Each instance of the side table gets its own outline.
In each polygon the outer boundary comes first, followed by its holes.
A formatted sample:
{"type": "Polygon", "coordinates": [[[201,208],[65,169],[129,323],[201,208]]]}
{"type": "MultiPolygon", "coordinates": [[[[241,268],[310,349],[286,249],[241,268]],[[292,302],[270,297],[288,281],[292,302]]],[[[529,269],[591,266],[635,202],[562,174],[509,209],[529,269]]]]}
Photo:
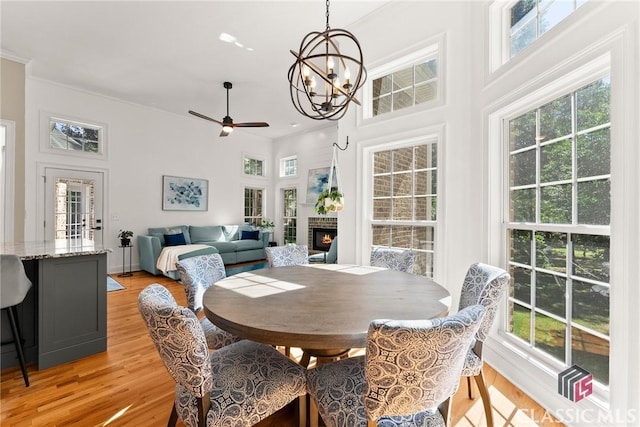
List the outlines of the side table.
{"type": "Polygon", "coordinates": [[[134,275],[131,271],[132,265],[132,251],[133,245],[128,245],[126,246],[118,246],[123,249],[122,250],[123,260],[123,272],[120,274],[118,274],[118,277],[129,277],[134,275]],[[129,250],[129,268],[128,272],[126,269],[125,258],[126,249],[128,248],[129,250]]]}

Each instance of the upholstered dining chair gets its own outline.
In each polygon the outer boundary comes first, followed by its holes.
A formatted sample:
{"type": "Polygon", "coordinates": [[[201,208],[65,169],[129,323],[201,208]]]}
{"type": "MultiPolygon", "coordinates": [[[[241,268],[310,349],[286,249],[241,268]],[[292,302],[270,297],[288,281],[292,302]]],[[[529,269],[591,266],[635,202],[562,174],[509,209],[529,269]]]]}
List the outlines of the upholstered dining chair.
{"type": "Polygon", "coordinates": [[[415,253],[410,250],[403,250],[381,247],[377,247],[372,250],[370,258],[370,266],[383,267],[395,270],[409,273],[413,273],[415,261],[415,253]]]}
{"type": "Polygon", "coordinates": [[[336,235],[333,239],[327,252],[319,253],[312,255],[308,257],[310,263],[320,263],[333,264],[337,263],[338,243],[338,236],[336,235]]]}
{"type": "Polygon", "coordinates": [[[268,262],[270,267],[279,267],[296,265],[307,264],[309,263],[308,245],[296,245],[294,246],[278,246],[265,248],[268,262]]]}
{"type": "Polygon", "coordinates": [[[305,369],[270,346],[247,340],[237,342],[210,353],[204,334],[196,316],[190,309],[177,305],[171,293],[164,287],[158,284],[150,284],[138,296],[138,308],[165,366],[176,383],[175,398],[168,425],[175,426],[178,416],[188,427],[205,426],[209,427],[228,426],[252,426],[298,398],[300,402],[300,426],[306,425],[306,391],[305,369]]]}
{"type": "MultiPolygon", "coordinates": [[[[197,314],[202,310],[203,306],[202,300],[204,292],[212,285],[216,282],[226,277],[226,271],[221,256],[216,253],[187,258],[176,262],[176,268],[186,293],[188,308],[197,314]]],[[[201,317],[200,322],[202,327],[210,349],[218,349],[235,342],[239,341],[241,338],[235,336],[218,327],[205,317],[201,317]]]]}
{"type": "Polygon", "coordinates": [[[32,285],[25,272],[23,263],[18,256],[6,254],[7,255],[0,255],[0,308],[7,312],[13,340],[26,388],[30,386],[24,355],[22,339],[20,331],[19,319],[17,306],[23,302],[32,285]]]}
{"type": "MultiPolygon", "coordinates": [[[[307,389],[311,399],[311,406],[316,405],[327,427],[448,426],[449,420],[450,397],[457,391],[465,356],[483,317],[485,308],[475,304],[451,316],[428,320],[373,320],[368,331],[366,354],[322,365],[307,371],[307,389]]],[[[311,417],[312,427],[317,420],[311,417]]]]}
{"type": "Polygon", "coordinates": [[[490,397],[483,377],[483,358],[482,354],[483,344],[492,326],[500,300],[504,294],[510,279],[509,275],[504,269],[481,263],[473,263],[468,270],[462,286],[459,304],[459,310],[464,309],[469,306],[479,304],[486,308],[486,313],[475,336],[475,340],[467,354],[461,376],[467,377],[467,382],[469,398],[472,399],[471,377],[474,378],[479,390],[483,404],[488,427],[493,427],[493,421],[490,397]]]}

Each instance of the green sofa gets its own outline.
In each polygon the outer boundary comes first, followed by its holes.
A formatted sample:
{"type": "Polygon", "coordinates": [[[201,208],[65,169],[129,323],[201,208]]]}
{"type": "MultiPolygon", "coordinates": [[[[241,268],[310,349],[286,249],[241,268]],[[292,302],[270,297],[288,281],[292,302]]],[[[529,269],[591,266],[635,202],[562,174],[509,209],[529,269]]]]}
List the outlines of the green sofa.
{"type": "Polygon", "coordinates": [[[194,247],[194,251],[188,251],[188,247],[180,248],[188,252],[178,256],[179,259],[210,253],[219,253],[225,265],[233,264],[266,259],[265,249],[268,245],[270,233],[255,229],[249,224],[235,225],[193,226],[182,225],[167,227],[159,227],[149,228],[147,235],[138,235],[137,242],[141,269],[155,275],[163,274],[177,280],[178,276],[176,270],[164,272],[157,268],[157,262],[163,249],[166,245],[165,236],[183,233],[185,245],[205,245],[209,248],[194,247]]]}

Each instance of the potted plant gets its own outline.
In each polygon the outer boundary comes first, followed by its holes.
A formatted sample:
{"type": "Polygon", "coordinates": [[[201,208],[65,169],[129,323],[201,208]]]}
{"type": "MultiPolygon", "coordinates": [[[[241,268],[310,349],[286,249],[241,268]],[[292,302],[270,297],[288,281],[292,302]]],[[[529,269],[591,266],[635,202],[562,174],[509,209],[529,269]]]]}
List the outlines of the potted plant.
{"type": "Polygon", "coordinates": [[[261,222],[259,226],[263,231],[272,231],[275,225],[273,221],[272,221],[268,218],[262,218],[261,222]]]}
{"type": "Polygon", "coordinates": [[[319,194],[317,201],[314,208],[314,212],[321,215],[325,215],[331,212],[338,212],[342,210],[344,206],[344,196],[342,192],[335,188],[331,188],[323,191],[319,194]]]}
{"type": "Polygon", "coordinates": [[[121,246],[129,246],[130,244],[130,240],[134,233],[132,231],[128,230],[120,230],[118,234],[118,238],[120,238],[121,244],[121,246]]]}

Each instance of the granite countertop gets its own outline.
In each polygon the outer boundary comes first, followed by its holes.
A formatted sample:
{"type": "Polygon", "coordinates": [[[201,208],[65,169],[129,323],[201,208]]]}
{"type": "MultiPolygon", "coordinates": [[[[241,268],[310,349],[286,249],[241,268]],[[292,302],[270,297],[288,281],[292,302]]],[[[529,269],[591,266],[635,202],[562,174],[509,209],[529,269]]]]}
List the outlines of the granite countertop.
{"type": "Polygon", "coordinates": [[[63,240],[61,241],[45,241],[23,242],[4,242],[0,243],[0,254],[13,254],[18,256],[23,260],[54,258],[102,254],[112,252],[112,248],[106,248],[101,245],[97,245],[92,242],[80,242],[63,240]]]}

